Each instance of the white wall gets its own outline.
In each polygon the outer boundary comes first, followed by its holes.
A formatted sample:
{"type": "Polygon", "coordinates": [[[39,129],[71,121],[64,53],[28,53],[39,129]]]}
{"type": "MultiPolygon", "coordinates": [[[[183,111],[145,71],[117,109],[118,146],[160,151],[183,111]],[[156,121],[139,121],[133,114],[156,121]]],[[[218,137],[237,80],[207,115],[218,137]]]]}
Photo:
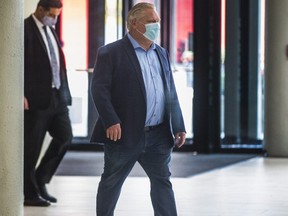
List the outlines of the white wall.
{"type": "Polygon", "coordinates": [[[28,17],[30,15],[35,11],[38,1],[39,0],[24,0],[24,18],[28,17]]]}
{"type": "Polygon", "coordinates": [[[18,216],[23,215],[23,130],[23,106],[24,102],[23,97],[23,91],[24,87],[23,82],[23,59],[24,55],[23,44],[23,0],[5,0],[0,2],[0,12],[1,16],[0,23],[0,42],[1,46],[0,53],[1,64],[0,71],[0,186],[0,216],[18,216]]]}

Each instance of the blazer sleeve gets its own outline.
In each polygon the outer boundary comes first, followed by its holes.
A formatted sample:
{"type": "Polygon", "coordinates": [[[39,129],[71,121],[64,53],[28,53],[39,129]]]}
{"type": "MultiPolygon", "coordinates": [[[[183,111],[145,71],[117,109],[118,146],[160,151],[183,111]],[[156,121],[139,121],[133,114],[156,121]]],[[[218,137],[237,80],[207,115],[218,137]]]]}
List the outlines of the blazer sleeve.
{"type": "Polygon", "coordinates": [[[182,112],[178,98],[178,97],[175,85],[172,71],[171,66],[169,59],[169,55],[167,51],[165,49],[166,58],[168,63],[169,71],[169,76],[168,80],[169,84],[169,98],[171,125],[173,134],[175,134],[178,132],[186,132],[184,121],[183,117],[182,112]]]}
{"type": "Polygon", "coordinates": [[[171,119],[173,131],[174,135],[175,134],[178,132],[186,132],[185,128],[184,121],[178,98],[174,82],[173,77],[171,74],[171,81],[170,85],[171,89],[170,101],[171,105],[171,119]]]}
{"type": "Polygon", "coordinates": [[[97,56],[91,82],[91,89],[90,89],[95,106],[99,114],[99,117],[103,124],[106,129],[112,125],[119,123],[121,123],[120,119],[117,114],[113,106],[112,101],[112,95],[111,95],[113,75],[114,70],[113,65],[113,61],[106,46],[98,48],[97,56]]]}

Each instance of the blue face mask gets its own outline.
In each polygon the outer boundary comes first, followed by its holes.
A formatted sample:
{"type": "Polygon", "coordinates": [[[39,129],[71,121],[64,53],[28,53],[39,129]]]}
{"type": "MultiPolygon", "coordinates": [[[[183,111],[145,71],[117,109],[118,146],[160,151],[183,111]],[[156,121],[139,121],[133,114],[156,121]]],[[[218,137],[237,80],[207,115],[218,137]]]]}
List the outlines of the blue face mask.
{"type": "Polygon", "coordinates": [[[44,16],[42,20],[43,24],[48,26],[52,26],[56,25],[57,21],[57,19],[58,17],[53,18],[53,17],[48,16],[44,16]]]}
{"type": "Polygon", "coordinates": [[[160,25],[159,22],[155,22],[157,23],[151,23],[145,24],[146,31],[145,32],[143,35],[149,40],[151,41],[155,41],[157,38],[159,34],[160,29],[160,25]]]}

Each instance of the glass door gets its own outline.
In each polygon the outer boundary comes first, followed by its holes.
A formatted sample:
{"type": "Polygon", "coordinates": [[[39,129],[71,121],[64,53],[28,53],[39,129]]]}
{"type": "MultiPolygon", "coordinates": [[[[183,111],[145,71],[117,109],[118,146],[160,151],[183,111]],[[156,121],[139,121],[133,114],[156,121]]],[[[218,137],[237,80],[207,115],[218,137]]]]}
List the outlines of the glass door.
{"type": "Polygon", "coordinates": [[[265,30],[265,0],[254,1],[246,2],[239,0],[232,1],[222,0],[222,33],[221,52],[222,56],[221,85],[221,136],[223,143],[222,148],[262,148],[261,144],[263,139],[264,115],[264,56],[265,30]]]}
{"type": "Polygon", "coordinates": [[[61,18],[60,36],[63,42],[63,48],[66,58],[67,71],[70,90],[72,95],[72,105],[70,108],[70,116],[72,124],[73,132],[74,137],[87,137],[88,133],[87,123],[88,115],[88,94],[89,96],[88,87],[87,54],[88,47],[87,46],[87,12],[88,0],[62,0],[63,6],[61,18]]]}
{"type": "Polygon", "coordinates": [[[192,118],[193,106],[193,40],[193,10],[194,0],[174,0],[172,8],[172,33],[171,37],[172,47],[171,57],[172,67],[174,74],[174,78],[177,91],[184,118],[187,134],[187,138],[193,138],[192,118]]]}

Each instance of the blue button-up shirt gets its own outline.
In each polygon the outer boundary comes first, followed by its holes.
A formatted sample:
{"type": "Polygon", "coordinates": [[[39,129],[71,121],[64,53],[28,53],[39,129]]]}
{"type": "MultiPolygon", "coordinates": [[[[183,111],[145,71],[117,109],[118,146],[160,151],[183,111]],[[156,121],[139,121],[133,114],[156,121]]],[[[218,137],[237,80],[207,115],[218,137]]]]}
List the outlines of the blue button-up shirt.
{"type": "Polygon", "coordinates": [[[163,81],[161,76],[161,72],[162,73],[160,64],[159,59],[156,52],[156,47],[154,43],[151,46],[147,51],[141,47],[137,41],[133,39],[131,35],[128,32],[128,36],[134,48],[140,64],[144,82],[146,91],[147,106],[147,110],[145,126],[150,126],[159,124],[163,122],[164,114],[165,97],[164,90],[163,81]]]}

